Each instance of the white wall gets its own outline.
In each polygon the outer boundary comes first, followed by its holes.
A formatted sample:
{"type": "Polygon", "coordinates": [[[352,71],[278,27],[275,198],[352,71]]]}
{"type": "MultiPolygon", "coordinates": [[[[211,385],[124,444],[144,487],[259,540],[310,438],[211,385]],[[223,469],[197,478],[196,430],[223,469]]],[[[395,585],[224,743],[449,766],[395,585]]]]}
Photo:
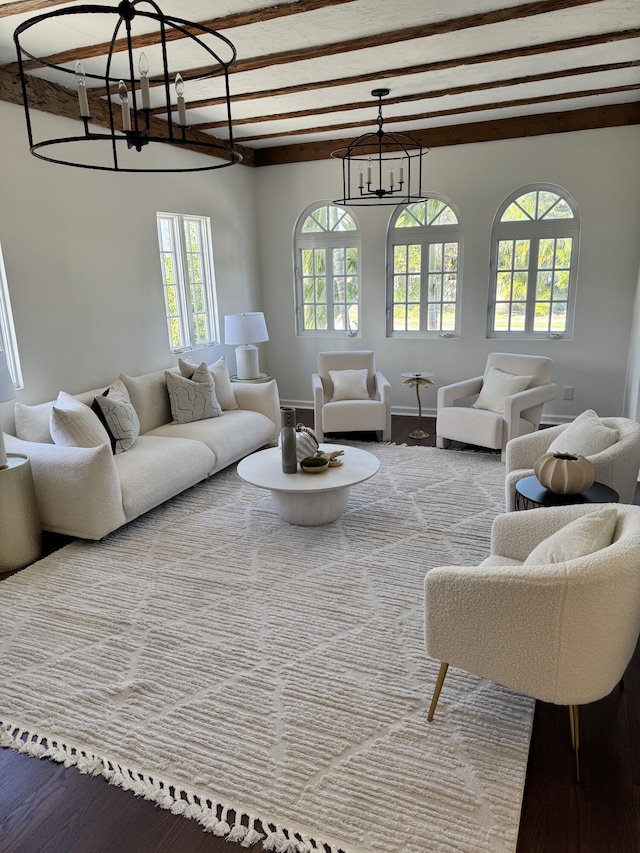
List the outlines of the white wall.
{"type": "MultiPolygon", "coordinates": [[[[545,419],[564,420],[591,406],[604,416],[622,413],[639,262],[640,204],[640,128],[632,127],[436,149],[427,156],[428,189],[450,196],[460,210],[465,231],[462,338],[410,341],[385,338],[385,259],[386,227],[391,208],[354,209],[362,233],[363,313],[361,338],[296,338],[293,312],[292,235],[297,216],[310,203],[339,195],[340,167],[334,160],[256,169],[240,166],[211,172],[143,175],[105,173],[48,164],[28,153],[22,108],[0,102],[3,156],[0,160],[0,239],[5,259],[25,383],[17,398],[29,404],[53,398],[61,388],[73,393],[108,383],[122,371],[134,374],[175,364],[166,340],[155,222],[156,210],[211,216],[220,315],[243,310],[264,310],[271,340],[261,347],[260,368],[276,376],[283,401],[309,406],[311,400],[310,381],[318,351],[329,348],[373,348],[392,385],[395,411],[415,411],[415,393],[401,385],[402,370],[431,370],[437,386],[481,372],[488,351],[501,349],[552,355],[558,384],[575,386],[574,402],[555,401],[545,419]],[[534,181],[556,182],[575,197],[583,221],[574,341],[493,342],[485,337],[490,229],[496,207],[515,188],[534,181]]],[[[234,347],[219,346],[201,353],[207,362],[225,351],[234,370],[234,347]]],[[[198,155],[162,148],[158,155],[200,163],[198,155]]],[[[12,402],[0,406],[4,428],[11,428],[12,402]]],[[[426,412],[435,406],[435,388],[422,393],[426,412]]],[[[67,120],[43,116],[54,132],[67,120]]]]}
{"type": "MultiPolygon", "coordinates": [[[[136,374],[178,363],[168,348],[156,227],[156,211],[210,215],[221,324],[225,313],[261,309],[256,248],[256,229],[253,169],[241,165],[209,172],[170,174],[131,174],[91,171],[42,162],[28,152],[23,109],[0,101],[3,152],[0,161],[0,237],[9,285],[25,387],[17,397],[27,404],[52,399],[61,388],[72,394],[110,382],[121,372],[136,374]]],[[[155,145],[138,156],[197,164],[205,161],[201,156],[155,145]]],[[[225,351],[234,372],[234,348],[221,346],[195,352],[192,357],[210,361],[225,351]]],[[[53,133],[60,133],[66,120],[43,114],[53,133]]],[[[5,428],[10,428],[10,402],[0,410],[5,428]]]]}
{"type": "MultiPolygon", "coordinates": [[[[277,378],[282,399],[299,406],[311,404],[310,376],[315,368],[317,352],[326,349],[373,348],[379,365],[391,383],[394,411],[415,411],[415,392],[403,387],[400,372],[411,370],[432,371],[437,386],[481,373],[488,351],[506,351],[548,355],[555,359],[554,380],[561,386],[575,386],[574,402],[556,401],[545,409],[544,420],[563,421],[592,406],[602,416],[622,413],[635,292],[639,269],[640,197],[640,128],[629,127],[435,149],[426,157],[427,189],[445,194],[458,206],[465,231],[461,338],[409,341],[385,336],[385,258],[386,228],[392,207],[353,208],[362,236],[362,337],[303,338],[295,336],[292,272],[292,236],[297,216],[310,203],[339,196],[340,164],[331,160],[263,168],[256,171],[260,248],[260,268],[263,302],[271,339],[267,347],[268,369],[277,378]],[[566,189],[577,201],[582,227],[574,340],[510,341],[486,339],[490,231],[497,206],[514,190],[532,182],[552,182],[566,189]]],[[[436,391],[434,387],[422,393],[425,410],[435,409],[436,391]]]]}

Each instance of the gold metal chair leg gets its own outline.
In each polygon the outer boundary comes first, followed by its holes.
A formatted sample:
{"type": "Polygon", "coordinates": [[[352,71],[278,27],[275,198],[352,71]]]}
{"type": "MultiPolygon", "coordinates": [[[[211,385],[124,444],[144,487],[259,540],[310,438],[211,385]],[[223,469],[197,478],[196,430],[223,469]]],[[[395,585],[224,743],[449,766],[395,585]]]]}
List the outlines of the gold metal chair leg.
{"type": "Polygon", "coordinates": [[[570,726],[572,746],[574,751],[576,767],[576,781],[580,782],[579,761],[579,705],[569,705],[570,726]]]}
{"type": "Polygon", "coordinates": [[[436,707],[447,671],[449,664],[442,661],[439,671],[427,718],[429,722],[432,721],[436,707]]]}

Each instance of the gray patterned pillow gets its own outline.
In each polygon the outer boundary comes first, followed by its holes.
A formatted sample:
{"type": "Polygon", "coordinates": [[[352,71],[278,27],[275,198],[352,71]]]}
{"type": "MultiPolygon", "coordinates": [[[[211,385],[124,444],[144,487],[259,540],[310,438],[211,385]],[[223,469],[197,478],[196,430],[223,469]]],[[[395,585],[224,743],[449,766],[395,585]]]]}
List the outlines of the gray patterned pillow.
{"type": "Polygon", "coordinates": [[[189,378],[165,370],[165,375],[173,419],[174,423],[186,423],[220,416],[222,412],[216,397],[214,380],[205,363],[201,363],[189,378]]]}
{"type": "Polygon", "coordinates": [[[110,387],[104,391],[102,395],[95,397],[91,407],[102,423],[110,437],[113,454],[121,453],[131,448],[135,442],[140,432],[140,422],[134,407],[126,395],[110,387]]]}

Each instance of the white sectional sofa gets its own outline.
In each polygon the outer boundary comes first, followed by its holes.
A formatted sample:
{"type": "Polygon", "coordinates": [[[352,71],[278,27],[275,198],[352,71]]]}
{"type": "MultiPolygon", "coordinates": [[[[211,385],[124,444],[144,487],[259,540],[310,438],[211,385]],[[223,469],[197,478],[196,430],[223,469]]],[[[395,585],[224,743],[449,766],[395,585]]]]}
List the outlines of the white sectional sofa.
{"type": "Polygon", "coordinates": [[[43,530],[93,540],[101,539],[114,530],[263,446],[276,442],[280,427],[279,397],[275,380],[260,384],[240,383],[229,384],[237,408],[228,408],[219,416],[186,423],[173,423],[164,370],[135,377],[124,375],[109,385],[74,397],[89,406],[109,386],[128,397],[140,421],[139,435],[127,452],[114,453],[110,444],[95,446],[72,446],[53,443],[49,421],[56,400],[30,407],[16,403],[16,436],[5,435],[7,453],[25,454],[31,461],[38,507],[43,530]]]}

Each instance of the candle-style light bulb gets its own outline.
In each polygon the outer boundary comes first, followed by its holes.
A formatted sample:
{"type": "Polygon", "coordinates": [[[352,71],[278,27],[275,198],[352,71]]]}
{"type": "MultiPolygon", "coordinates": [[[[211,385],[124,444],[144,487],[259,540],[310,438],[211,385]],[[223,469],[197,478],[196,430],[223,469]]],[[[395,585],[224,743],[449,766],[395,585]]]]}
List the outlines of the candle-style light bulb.
{"type": "Polygon", "coordinates": [[[150,104],[149,71],[149,64],[146,56],[144,52],[141,52],[139,58],[138,66],[140,75],[140,82],[142,102],[142,108],[146,110],[150,108],[150,104]]]}
{"type": "Polygon", "coordinates": [[[120,80],[118,86],[119,95],[121,103],[122,121],[124,131],[131,131],[131,123],[129,109],[129,104],[128,91],[123,80],[120,80]]]}
{"type": "Polygon", "coordinates": [[[177,97],[178,115],[178,123],[183,127],[187,127],[187,121],[184,96],[184,90],[185,88],[183,79],[178,72],[175,79],[175,88],[177,97]]]}
{"type": "Polygon", "coordinates": [[[404,182],[404,168],[402,163],[401,162],[399,169],[399,183],[401,186],[404,182]]]}
{"type": "Polygon", "coordinates": [[[85,118],[91,117],[88,104],[88,99],[86,87],[86,79],[84,70],[82,64],[78,61],[75,67],[76,83],[80,112],[80,117],[85,118]]]}
{"type": "Polygon", "coordinates": [[[371,158],[369,158],[367,170],[367,184],[371,184],[371,165],[372,161],[371,158]]]}

